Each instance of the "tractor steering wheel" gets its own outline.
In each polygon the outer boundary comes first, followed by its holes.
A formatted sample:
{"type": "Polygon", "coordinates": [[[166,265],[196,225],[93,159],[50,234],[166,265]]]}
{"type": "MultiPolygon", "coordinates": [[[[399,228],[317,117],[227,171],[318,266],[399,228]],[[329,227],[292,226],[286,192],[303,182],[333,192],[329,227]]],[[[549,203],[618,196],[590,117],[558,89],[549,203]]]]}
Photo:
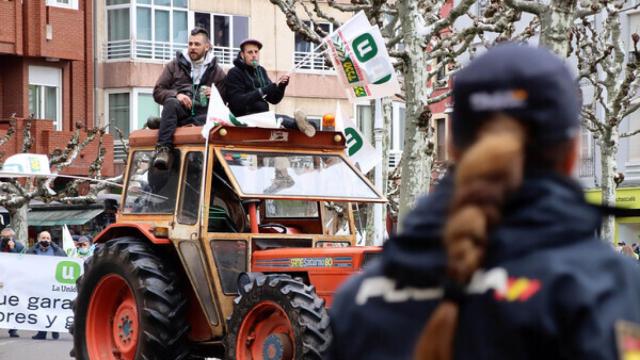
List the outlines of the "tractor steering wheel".
{"type": "Polygon", "coordinates": [[[267,223],[263,224],[260,224],[258,225],[259,229],[270,228],[279,230],[276,233],[285,234],[288,232],[287,227],[281,224],[273,223],[267,223]]]}

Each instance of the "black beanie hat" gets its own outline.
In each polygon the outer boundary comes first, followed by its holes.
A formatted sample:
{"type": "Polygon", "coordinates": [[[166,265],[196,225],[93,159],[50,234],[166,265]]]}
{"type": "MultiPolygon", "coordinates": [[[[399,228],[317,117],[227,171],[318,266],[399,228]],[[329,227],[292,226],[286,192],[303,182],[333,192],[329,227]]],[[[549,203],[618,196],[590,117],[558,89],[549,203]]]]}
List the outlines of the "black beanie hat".
{"type": "Polygon", "coordinates": [[[499,112],[508,114],[522,121],[529,130],[531,143],[540,145],[556,143],[574,137],[579,130],[579,88],[571,73],[560,58],[545,49],[513,44],[496,46],[472,61],[455,75],[453,81],[453,95],[454,105],[452,123],[453,141],[456,147],[463,148],[472,143],[479,128],[490,114],[499,112]]]}

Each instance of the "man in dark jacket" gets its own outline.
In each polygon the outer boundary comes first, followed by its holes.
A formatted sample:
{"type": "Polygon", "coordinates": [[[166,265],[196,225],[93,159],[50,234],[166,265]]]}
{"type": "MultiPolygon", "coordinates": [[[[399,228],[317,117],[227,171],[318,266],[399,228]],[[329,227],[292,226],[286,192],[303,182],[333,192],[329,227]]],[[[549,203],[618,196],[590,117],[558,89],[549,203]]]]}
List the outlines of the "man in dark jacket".
{"type": "MultiPolygon", "coordinates": [[[[6,227],[0,231],[0,252],[11,253],[24,253],[24,247],[21,243],[16,241],[15,237],[15,233],[13,229],[6,227]]],[[[9,332],[10,337],[14,337],[15,338],[19,337],[16,329],[10,329],[9,332]]]]}
{"type": "MultiPolygon", "coordinates": [[[[265,69],[259,65],[259,55],[263,44],[256,39],[246,39],[240,45],[240,52],[234,62],[235,67],[230,69],[225,80],[225,87],[230,110],[236,117],[269,111],[269,103],[277,104],[283,99],[285,91],[290,79],[288,74],[280,76],[275,84],[270,80],[265,69]]],[[[307,121],[303,111],[296,111],[293,119],[287,116],[279,116],[282,120],[282,126],[286,128],[297,128],[310,137],[315,136],[315,127],[307,121]]]]}
{"type": "Polygon", "coordinates": [[[188,49],[176,53],[176,58],[166,65],[154,88],[153,94],[155,101],[163,106],[160,122],[157,146],[153,166],[163,170],[167,169],[173,145],[172,140],[176,127],[191,124],[201,125],[205,123],[211,86],[215,85],[223,98],[225,97],[224,82],[225,72],[220,68],[212,51],[208,32],[201,28],[194,28],[190,34],[188,49]]]}
{"type": "MultiPolygon", "coordinates": [[[[49,256],[57,256],[66,257],[64,250],[51,241],[51,234],[47,231],[43,231],[38,234],[37,238],[38,242],[26,252],[29,254],[42,255],[49,256]]],[[[31,338],[37,340],[42,340],[46,339],[47,332],[43,331],[40,331],[36,334],[31,338]]],[[[57,340],[59,337],[59,332],[52,332],[52,337],[57,340]]]]}

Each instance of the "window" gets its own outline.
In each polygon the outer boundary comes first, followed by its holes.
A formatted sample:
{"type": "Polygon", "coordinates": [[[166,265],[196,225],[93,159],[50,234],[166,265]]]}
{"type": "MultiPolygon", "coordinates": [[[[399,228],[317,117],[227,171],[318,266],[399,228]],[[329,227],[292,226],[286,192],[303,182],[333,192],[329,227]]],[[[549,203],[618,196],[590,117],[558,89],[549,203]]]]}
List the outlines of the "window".
{"type": "Polygon", "coordinates": [[[62,73],[61,69],[51,67],[37,66],[29,66],[29,86],[28,91],[29,113],[33,115],[35,119],[44,119],[53,120],[56,130],[62,130],[62,73]]]}
{"type": "Polygon", "coordinates": [[[359,200],[379,201],[380,196],[374,188],[343,158],[337,155],[302,153],[284,153],[260,151],[228,150],[216,150],[218,157],[222,159],[234,186],[236,183],[238,192],[241,197],[272,198],[283,197],[287,199],[318,198],[339,199],[340,201],[359,200]],[[336,179],[340,179],[340,186],[335,186],[336,179]]]}
{"type": "Polygon", "coordinates": [[[441,161],[446,161],[446,122],[444,118],[437,118],[436,121],[436,160],[441,161]]]}
{"type": "Polygon", "coordinates": [[[238,53],[240,43],[248,37],[249,31],[249,18],[244,16],[203,13],[197,12],[194,15],[194,25],[205,29],[210,33],[214,54],[219,60],[221,64],[231,65],[238,53]]]}
{"type": "Polygon", "coordinates": [[[186,154],[185,163],[185,178],[183,182],[182,196],[180,201],[179,212],[177,218],[178,222],[182,224],[193,225],[197,223],[199,209],[201,188],[201,181],[203,177],[202,171],[203,169],[203,152],[190,152],[186,154]]]}
{"type": "Polygon", "coordinates": [[[152,89],[142,88],[133,88],[135,89],[115,90],[110,90],[107,94],[107,118],[109,122],[109,132],[114,134],[116,140],[118,140],[116,133],[116,127],[122,131],[125,139],[126,139],[131,131],[143,128],[147,120],[151,116],[160,116],[160,106],[154,100],[152,94],[152,89]]]}
{"type": "Polygon", "coordinates": [[[135,124],[134,129],[142,129],[146,123],[148,118],[153,116],[155,117],[160,116],[160,105],[156,103],[151,93],[147,93],[137,92],[137,102],[138,106],[137,113],[137,118],[133,119],[133,123],[135,124]]]}
{"type": "Polygon", "coordinates": [[[73,9],[77,10],[78,8],[78,0],[47,0],[46,3],[47,6],[57,7],[73,9]]]}
{"type": "Polygon", "coordinates": [[[138,0],[134,3],[127,0],[107,0],[107,31],[108,35],[107,54],[107,59],[132,58],[163,60],[170,60],[174,55],[176,50],[187,48],[188,34],[188,15],[187,0],[138,0]]]}
{"type": "Polygon", "coordinates": [[[439,67],[437,72],[435,75],[434,87],[443,87],[447,85],[447,64],[442,64],[447,60],[443,57],[438,57],[434,63],[434,67],[439,67]]]}
{"type": "Polygon", "coordinates": [[[138,151],[133,154],[132,162],[127,183],[127,188],[123,191],[126,195],[124,205],[124,213],[173,213],[175,208],[177,191],[179,182],[180,158],[180,153],[176,148],[172,152],[173,161],[171,161],[171,168],[166,170],[159,170],[150,165],[153,154],[153,151],[138,151]]]}
{"type": "MultiPolygon", "coordinates": [[[[306,118],[306,120],[314,125],[316,129],[323,130],[324,130],[322,127],[322,116],[312,115],[307,115],[306,118]]],[[[327,131],[334,131],[332,130],[328,130],[327,128],[327,131]]]]}
{"type": "Polygon", "coordinates": [[[394,102],[393,107],[392,120],[390,134],[390,147],[388,163],[388,168],[395,168],[399,163],[401,158],[404,145],[405,123],[405,104],[398,102],[394,102]]]}
{"type": "Polygon", "coordinates": [[[357,126],[364,137],[371,143],[373,142],[373,134],[374,118],[373,107],[369,105],[357,105],[356,110],[357,126]]]}
{"type": "Polygon", "coordinates": [[[402,151],[404,144],[405,120],[405,115],[406,111],[404,103],[394,102],[393,107],[391,130],[390,134],[391,150],[398,151],[402,151]]]}
{"type": "MultiPolygon", "coordinates": [[[[636,33],[640,34],[640,12],[636,12],[628,15],[628,36],[625,38],[628,43],[629,55],[629,60],[632,61],[636,59],[634,52],[634,45],[632,39],[632,34],[636,33]]],[[[640,44],[638,44],[639,50],[640,48],[640,44]]]]}
{"type": "Polygon", "coordinates": [[[108,41],[107,50],[107,59],[129,58],[131,56],[130,49],[130,9],[128,4],[129,0],[107,0],[107,37],[108,41]]]}
{"type": "MultiPolygon", "coordinates": [[[[295,38],[294,64],[303,70],[322,71],[332,70],[332,67],[326,65],[325,58],[322,53],[322,50],[314,43],[305,40],[300,34],[296,33],[295,38]]],[[[326,24],[317,24],[316,33],[323,37],[333,31],[333,27],[332,24],[324,23],[326,24]]],[[[311,26],[310,21],[305,21],[306,26],[311,26]]]]}
{"type": "MultiPolygon", "coordinates": [[[[581,139],[579,177],[591,177],[595,175],[593,143],[591,134],[589,130],[585,128],[581,128],[581,139]]],[[[633,142],[630,143],[629,151],[630,150],[629,160],[634,160],[632,154],[633,150],[637,150],[638,146],[633,147],[633,142]]]]}

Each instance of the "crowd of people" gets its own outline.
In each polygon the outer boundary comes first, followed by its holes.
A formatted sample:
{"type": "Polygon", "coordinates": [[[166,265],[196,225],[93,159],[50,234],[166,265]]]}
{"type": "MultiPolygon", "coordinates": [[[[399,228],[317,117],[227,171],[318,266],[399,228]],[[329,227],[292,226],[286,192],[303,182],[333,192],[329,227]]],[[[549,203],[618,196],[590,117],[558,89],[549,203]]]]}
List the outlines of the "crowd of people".
{"type": "MultiPolygon", "coordinates": [[[[37,234],[36,242],[31,247],[27,247],[17,240],[15,231],[11,227],[6,227],[0,231],[0,252],[8,253],[29,254],[34,255],[68,257],[84,259],[92,255],[95,247],[90,237],[82,235],[72,235],[74,247],[65,250],[59,245],[52,241],[52,237],[50,231],[42,231],[37,234]]],[[[31,338],[35,340],[46,340],[47,332],[43,331],[39,331],[31,338]]],[[[10,329],[8,332],[10,337],[15,338],[19,337],[17,329],[10,329]]],[[[60,337],[58,332],[52,332],[52,337],[55,341],[60,337]]]]}

